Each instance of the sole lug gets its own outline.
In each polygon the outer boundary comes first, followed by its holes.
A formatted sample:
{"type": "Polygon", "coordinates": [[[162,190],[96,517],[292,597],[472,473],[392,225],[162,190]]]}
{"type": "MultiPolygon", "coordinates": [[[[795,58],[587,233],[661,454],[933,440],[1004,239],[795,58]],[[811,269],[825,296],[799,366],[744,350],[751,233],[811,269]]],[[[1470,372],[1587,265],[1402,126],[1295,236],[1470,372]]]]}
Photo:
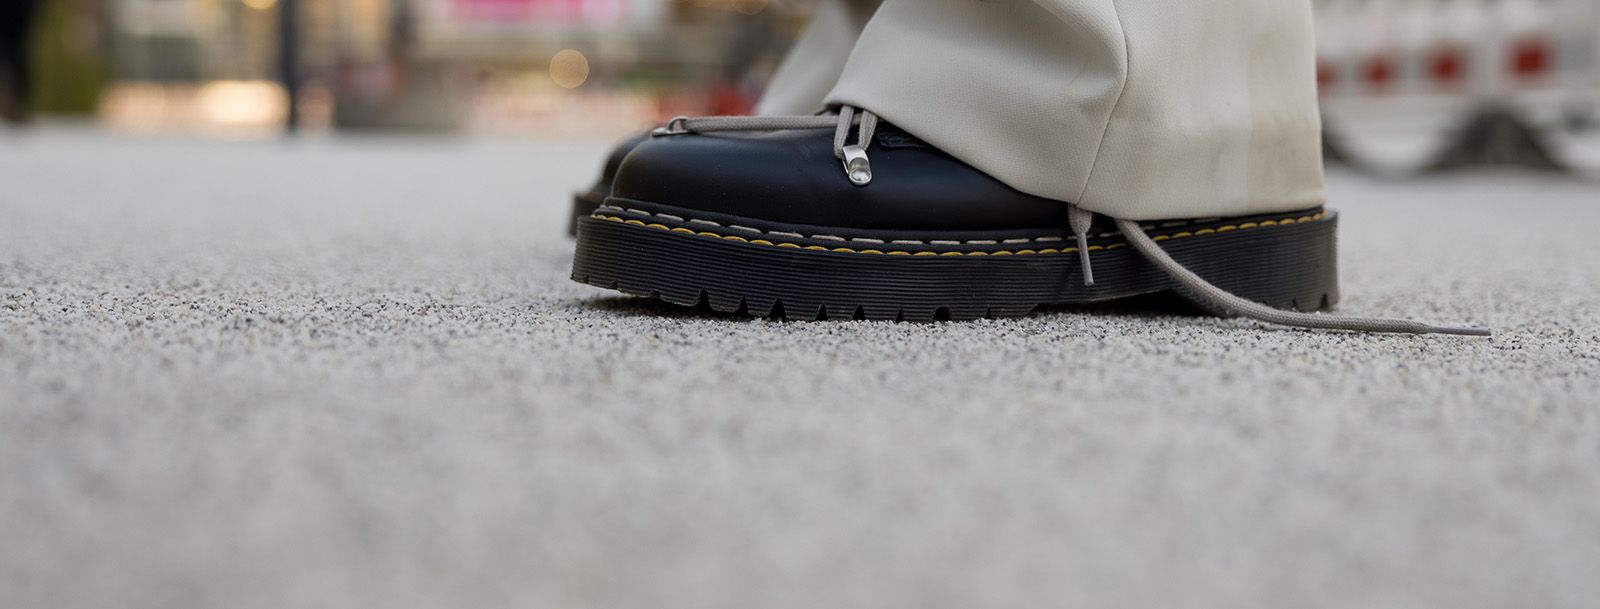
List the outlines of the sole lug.
{"type": "Polygon", "coordinates": [[[626,285],[619,282],[613,282],[613,289],[629,296],[644,298],[655,298],[660,296],[659,291],[643,287],[632,285],[626,285]]]}
{"type": "Polygon", "coordinates": [[[720,292],[707,293],[707,299],[711,308],[716,311],[726,313],[737,313],[745,307],[745,299],[741,297],[720,292]]]}
{"type": "Polygon", "coordinates": [[[753,317],[772,317],[775,311],[779,309],[776,299],[752,296],[744,299],[747,314],[753,317]]]}
{"type": "Polygon", "coordinates": [[[798,321],[814,321],[822,319],[825,313],[823,307],[820,303],[788,302],[780,300],[781,312],[780,318],[798,321]]]}
{"type": "Polygon", "coordinates": [[[913,306],[909,306],[902,309],[899,319],[901,321],[923,323],[933,322],[937,320],[937,309],[913,306]]]}
{"type": "Polygon", "coordinates": [[[894,321],[900,318],[900,308],[892,306],[878,305],[862,306],[865,314],[865,318],[871,320],[894,321]]]}
{"type": "Polygon", "coordinates": [[[988,308],[980,305],[959,305],[948,308],[951,321],[968,321],[985,318],[987,313],[988,308]]]}
{"type": "Polygon", "coordinates": [[[825,306],[828,320],[845,321],[854,320],[864,318],[859,314],[860,306],[844,305],[830,304],[825,306]]]}
{"type": "Polygon", "coordinates": [[[690,307],[700,306],[705,301],[705,292],[701,290],[685,289],[674,287],[667,287],[657,290],[659,299],[665,302],[676,305],[690,307]]]}

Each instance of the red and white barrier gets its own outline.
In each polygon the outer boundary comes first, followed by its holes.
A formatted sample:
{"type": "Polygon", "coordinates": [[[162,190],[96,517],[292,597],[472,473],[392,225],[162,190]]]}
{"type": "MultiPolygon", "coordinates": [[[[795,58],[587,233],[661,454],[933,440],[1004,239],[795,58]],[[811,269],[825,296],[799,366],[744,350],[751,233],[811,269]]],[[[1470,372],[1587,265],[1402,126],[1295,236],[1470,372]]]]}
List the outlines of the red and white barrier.
{"type": "Polygon", "coordinates": [[[1450,136],[1486,112],[1509,112],[1532,128],[1558,130],[1600,115],[1600,0],[1320,0],[1315,2],[1319,43],[1318,77],[1331,136],[1353,148],[1372,148],[1347,152],[1393,166],[1417,165],[1446,145],[1450,136]]]}
{"type": "Polygon", "coordinates": [[[1466,89],[1480,97],[1505,97],[1523,89],[1596,85],[1600,80],[1600,0],[1322,0],[1316,3],[1319,41],[1319,78],[1326,96],[1422,95],[1466,89]]]}

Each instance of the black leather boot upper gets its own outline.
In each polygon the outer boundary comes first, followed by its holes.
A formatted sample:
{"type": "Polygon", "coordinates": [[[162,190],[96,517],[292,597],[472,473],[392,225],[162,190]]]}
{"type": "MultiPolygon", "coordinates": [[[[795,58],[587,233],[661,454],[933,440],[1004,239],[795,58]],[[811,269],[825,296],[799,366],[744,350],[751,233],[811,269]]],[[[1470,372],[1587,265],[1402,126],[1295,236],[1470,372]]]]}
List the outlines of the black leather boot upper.
{"type": "Polygon", "coordinates": [[[882,123],[868,151],[874,180],[864,187],[852,184],[834,153],[832,131],[820,129],[749,133],[682,134],[657,136],[640,143],[622,162],[612,187],[613,205],[689,210],[714,218],[747,218],[786,224],[881,231],[1061,231],[1069,225],[1066,204],[1020,192],[893,126],[882,123]]]}
{"type": "Polygon", "coordinates": [[[600,177],[591,189],[591,193],[597,194],[600,199],[609,195],[617,173],[625,158],[636,148],[650,138],[649,131],[632,134],[613,148],[606,160],[600,177]]]}

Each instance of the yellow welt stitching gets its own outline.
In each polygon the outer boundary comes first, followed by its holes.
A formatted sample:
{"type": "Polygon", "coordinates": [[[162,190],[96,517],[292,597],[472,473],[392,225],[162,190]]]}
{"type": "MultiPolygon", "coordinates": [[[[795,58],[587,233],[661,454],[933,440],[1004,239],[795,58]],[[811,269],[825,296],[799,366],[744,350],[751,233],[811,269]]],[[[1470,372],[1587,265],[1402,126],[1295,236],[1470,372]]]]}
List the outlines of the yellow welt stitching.
{"type": "MultiPolygon", "coordinates": [[[[998,251],[936,252],[931,251],[911,252],[902,251],[862,250],[841,247],[831,249],[820,246],[805,246],[784,242],[774,242],[763,239],[751,240],[736,236],[693,230],[597,213],[591,216],[601,220],[628,224],[666,231],[752,244],[804,250],[846,253],[909,256],[999,256],[1022,255],[1068,254],[1077,252],[1078,248],[1049,248],[1038,250],[1026,249],[1013,251],[1003,250],[998,251]]],[[[1153,237],[1153,241],[1166,241],[1231,231],[1318,221],[1327,218],[1326,211],[1307,216],[1251,222],[1176,233],[1171,235],[1160,235],[1153,237]]],[[[1089,247],[1090,252],[1128,247],[1126,242],[1089,247]]]]}

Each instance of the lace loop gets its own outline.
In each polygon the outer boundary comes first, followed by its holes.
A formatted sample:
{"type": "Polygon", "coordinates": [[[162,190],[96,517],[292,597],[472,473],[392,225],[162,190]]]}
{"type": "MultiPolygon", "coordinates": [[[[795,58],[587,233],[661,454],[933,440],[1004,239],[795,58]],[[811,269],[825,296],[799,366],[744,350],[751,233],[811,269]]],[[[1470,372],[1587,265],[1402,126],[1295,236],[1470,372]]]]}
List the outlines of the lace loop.
{"type": "Polygon", "coordinates": [[[694,133],[729,132],[758,132],[763,131],[835,129],[834,148],[835,157],[843,162],[847,177],[858,187],[870,184],[872,176],[867,150],[871,146],[880,118],[872,112],[846,105],[841,107],[837,116],[822,115],[812,116],[753,116],[675,117],[667,125],[652,132],[653,137],[673,136],[694,133]],[[851,125],[858,126],[856,145],[847,144],[851,125]]]}

